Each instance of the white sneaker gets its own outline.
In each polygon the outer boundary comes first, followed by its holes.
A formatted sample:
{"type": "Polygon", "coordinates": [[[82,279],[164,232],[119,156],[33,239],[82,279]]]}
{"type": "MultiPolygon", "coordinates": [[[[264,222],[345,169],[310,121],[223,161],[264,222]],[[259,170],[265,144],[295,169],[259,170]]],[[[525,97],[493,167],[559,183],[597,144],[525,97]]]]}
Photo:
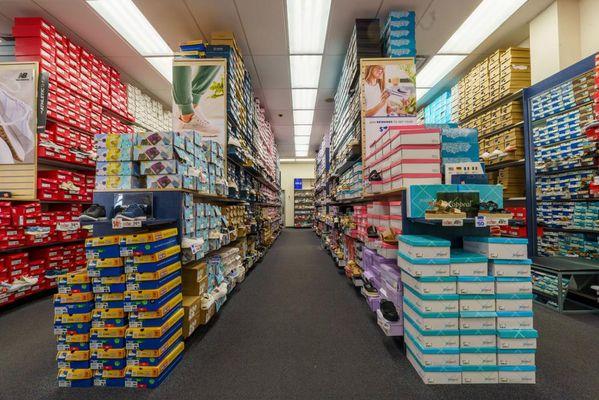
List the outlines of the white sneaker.
{"type": "Polygon", "coordinates": [[[220,132],[218,128],[210,123],[207,119],[200,119],[196,113],[192,117],[189,122],[185,122],[180,119],[181,118],[177,119],[176,130],[180,131],[185,130],[196,130],[203,133],[210,134],[216,134],[220,132]]]}
{"type": "Polygon", "coordinates": [[[489,158],[491,154],[489,152],[485,152],[479,157],[482,158],[484,160],[488,159],[489,158]]]}
{"type": "Polygon", "coordinates": [[[23,162],[27,154],[32,153],[35,137],[29,126],[29,122],[32,112],[31,107],[21,100],[15,97],[4,88],[0,87],[0,136],[6,143],[10,149],[15,160],[23,162]]]}
{"type": "Polygon", "coordinates": [[[183,248],[191,248],[195,245],[200,246],[202,246],[204,242],[204,238],[192,238],[184,237],[182,241],[181,246],[183,248]]]}
{"type": "Polygon", "coordinates": [[[201,299],[201,306],[200,306],[202,310],[207,310],[211,308],[214,303],[215,299],[214,298],[211,294],[207,293],[204,293],[201,299]]]}

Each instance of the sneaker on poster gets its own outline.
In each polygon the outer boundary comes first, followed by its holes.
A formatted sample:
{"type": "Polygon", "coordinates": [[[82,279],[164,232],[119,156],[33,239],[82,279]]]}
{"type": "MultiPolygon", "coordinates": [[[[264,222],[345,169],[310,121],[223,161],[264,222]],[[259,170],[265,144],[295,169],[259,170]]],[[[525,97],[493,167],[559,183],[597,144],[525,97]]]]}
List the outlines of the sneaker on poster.
{"type": "Polygon", "coordinates": [[[191,117],[189,121],[185,121],[178,117],[175,129],[179,131],[186,130],[196,130],[202,133],[211,134],[215,135],[215,134],[219,133],[219,128],[211,124],[208,120],[204,118],[200,118],[195,112],[191,117]]]}
{"type": "Polygon", "coordinates": [[[105,207],[98,204],[93,204],[87,208],[79,218],[80,221],[96,221],[99,219],[106,218],[106,212],[105,207]]]}
{"type": "MultiPolygon", "coordinates": [[[[32,108],[27,104],[21,100],[15,97],[4,88],[0,86],[0,137],[7,145],[12,155],[13,159],[20,162],[24,162],[27,155],[32,152],[34,145],[34,135],[29,125],[29,121],[32,114],[32,108]]],[[[8,155],[1,154],[0,158],[5,159],[8,155]]]]}

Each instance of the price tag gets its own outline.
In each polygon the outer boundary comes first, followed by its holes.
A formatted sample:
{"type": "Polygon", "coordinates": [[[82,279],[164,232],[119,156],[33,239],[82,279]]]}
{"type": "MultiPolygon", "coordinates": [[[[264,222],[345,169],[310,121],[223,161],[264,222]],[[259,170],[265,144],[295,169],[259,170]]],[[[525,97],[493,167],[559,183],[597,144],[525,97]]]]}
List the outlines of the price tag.
{"type": "Polygon", "coordinates": [[[449,227],[459,227],[463,226],[463,219],[455,218],[451,218],[447,219],[442,219],[442,226],[449,227]]]}
{"type": "Polygon", "coordinates": [[[506,226],[509,224],[509,220],[506,218],[486,218],[486,222],[487,226],[506,226]]]}
{"type": "Polygon", "coordinates": [[[120,218],[116,218],[112,220],[112,228],[114,229],[133,228],[137,228],[142,226],[142,221],[140,220],[124,220],[120,218]]]}
{"type": "Polygon", "coordinates": [[[56,223],[56,230],[59,231],[72,231],[80,229],[81,226],[79,221],[67,221],[65,222],[60,222],[56,223]]]}
{"type": "Polygon", "coordinates": [[[487,221],[485,216],[476,216],[475,221],[475,227],[478,228],[482,228],[487,226],[487,221]]]}

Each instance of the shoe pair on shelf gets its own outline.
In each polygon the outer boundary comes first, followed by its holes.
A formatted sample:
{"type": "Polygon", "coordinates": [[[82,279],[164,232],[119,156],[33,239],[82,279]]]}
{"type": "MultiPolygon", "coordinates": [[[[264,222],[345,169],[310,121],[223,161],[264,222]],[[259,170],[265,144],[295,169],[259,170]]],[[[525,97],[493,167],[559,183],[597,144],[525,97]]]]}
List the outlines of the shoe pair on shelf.
{"type": "MultiPolygon", "coordinates": [[[[148,210],[148,206],[143,204],[131,204],[125,207],[121,206],[117,206],[114,208],[115,218],[118,218],[128,220],[132,220],[145,219],[149,213],[148,210]]],[[[106,218],[106,210],[104,206],[97,204],[93,204],[87,209],[86,209],[80,217],[80,221],[97,221],[106,218]]]]}

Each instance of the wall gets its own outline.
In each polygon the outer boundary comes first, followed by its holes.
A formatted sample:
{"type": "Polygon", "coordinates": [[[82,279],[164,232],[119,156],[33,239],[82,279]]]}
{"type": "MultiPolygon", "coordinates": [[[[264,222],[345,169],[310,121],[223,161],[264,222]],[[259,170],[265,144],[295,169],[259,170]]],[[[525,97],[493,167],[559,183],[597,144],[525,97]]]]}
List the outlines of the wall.
{"type": "Polygon", "coordinates": [[[599,35],[597,35],[597,22],[599,18],[599,0],[557,0],[531,21],[529,26],[530,34],[531,63],[532,73],[531,82],[534,84],[556,73],[590,55],[599,51],[599,35]]]}
{"type": "Polygon", "coordinates": [[[294,195],[294,178],[302,178],[315,179],[315,164],[314,160],[309,162],[305,162],[289,163],[283,162],[280,164],[281,170],[281,187],[285,194],[285,227],[291,227],[294,223],[293,213],[294,195]]]}

